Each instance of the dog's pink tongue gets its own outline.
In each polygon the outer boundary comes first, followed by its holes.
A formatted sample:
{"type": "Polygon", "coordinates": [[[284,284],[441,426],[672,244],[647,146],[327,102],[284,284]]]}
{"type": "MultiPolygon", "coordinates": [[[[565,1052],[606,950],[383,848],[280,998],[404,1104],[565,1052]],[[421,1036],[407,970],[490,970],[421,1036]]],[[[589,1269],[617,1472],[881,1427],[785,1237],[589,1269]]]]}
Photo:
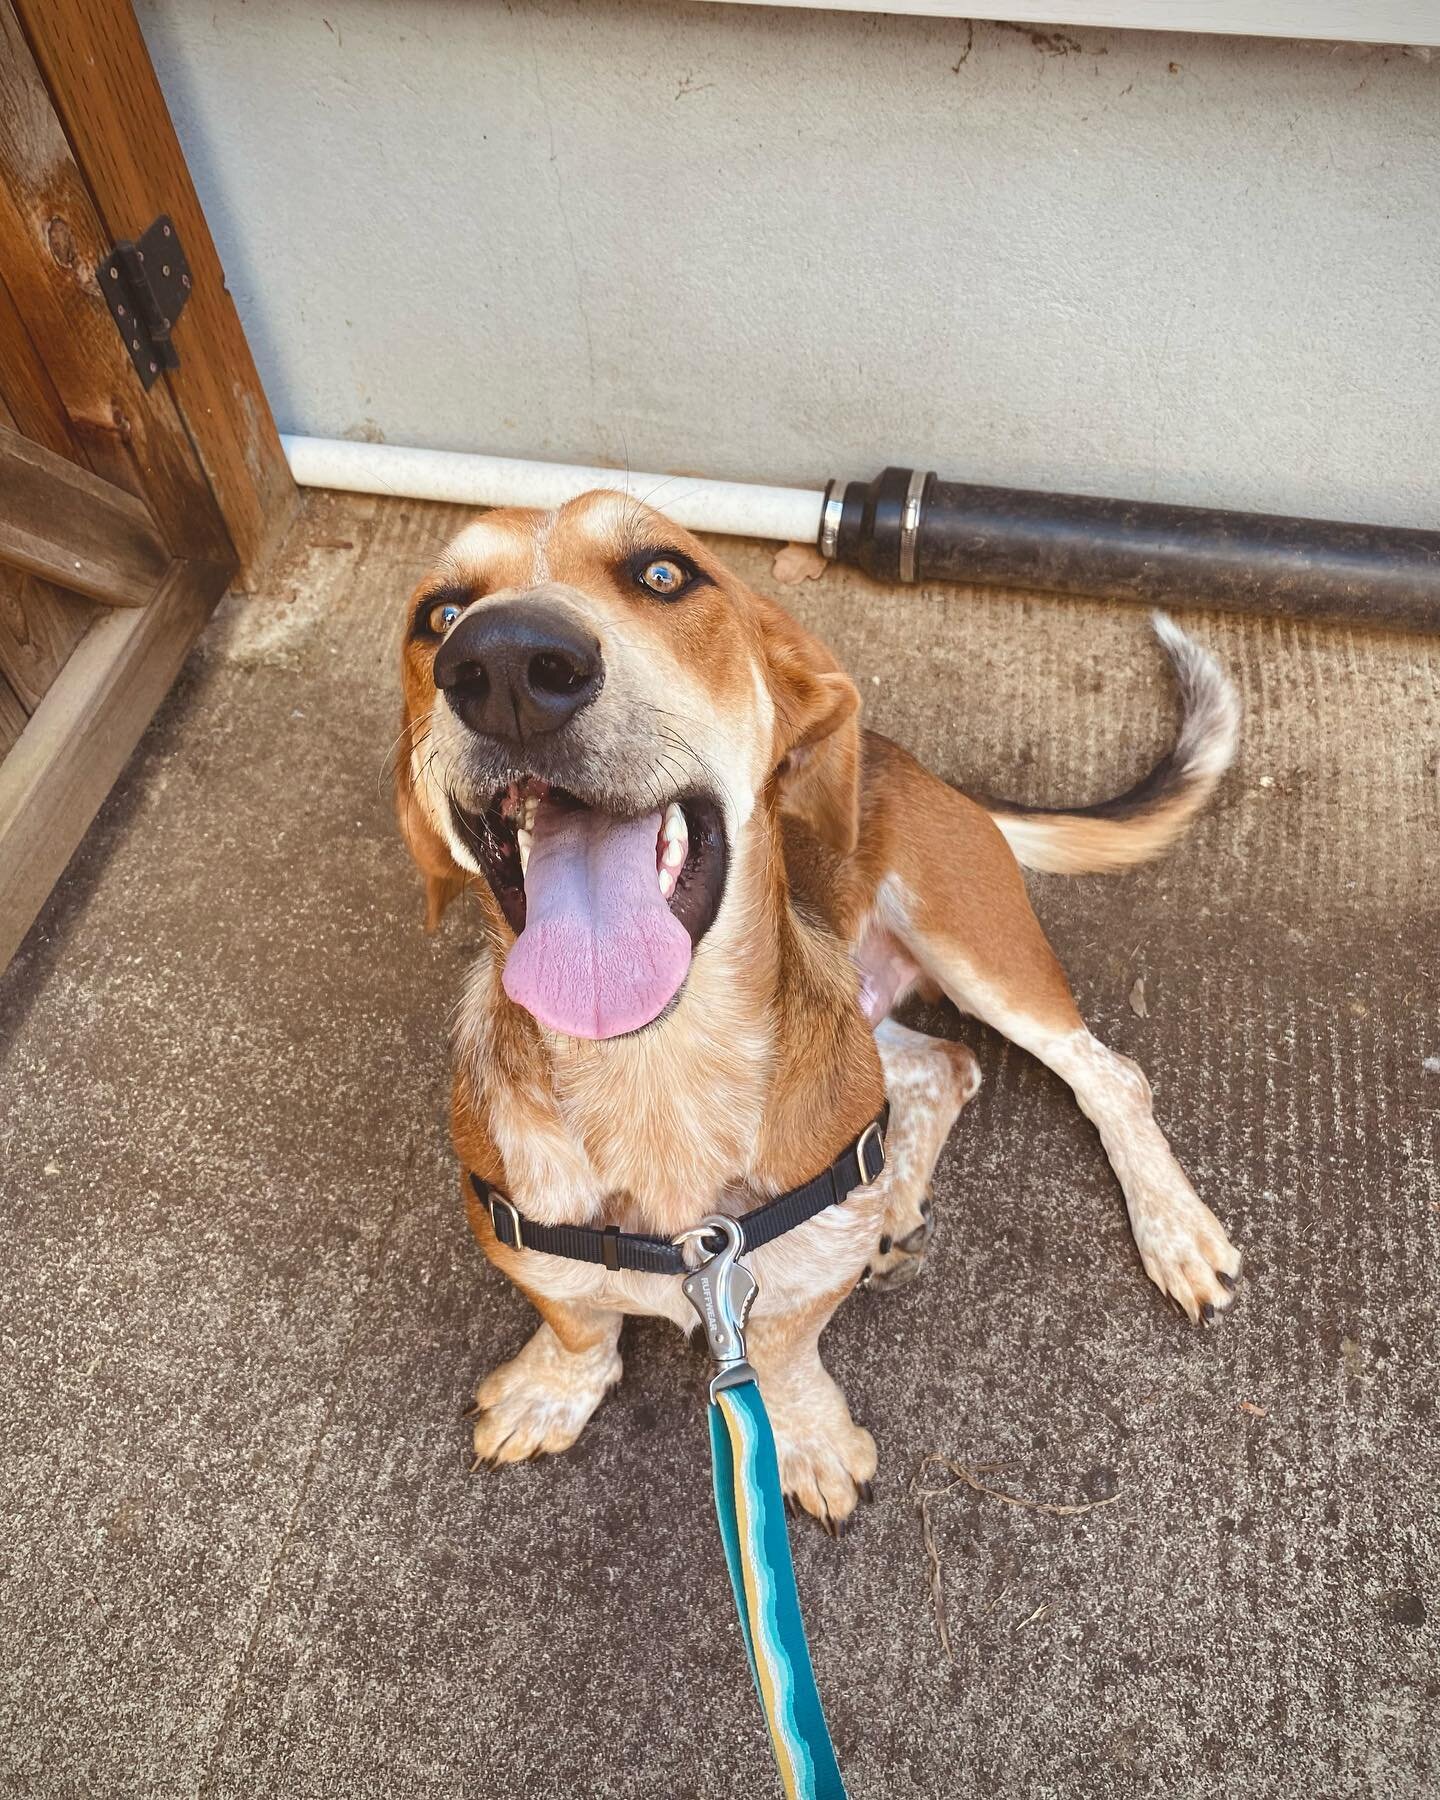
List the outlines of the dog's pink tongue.
{"type": "Polygon", "coordinates": [[[508,958],[503,980],[506,993],[547,1027],[579,1038],[608,1038],[647,1025],[663,1011],[683,983],[692,956],[689,934],[672,913],[658,886],[656,852],[662,817],[658,812],[634,821],[621,821],[595,810],[557,805],[547,800],[538,808],[526,877],[526,924],[508,958]]]}

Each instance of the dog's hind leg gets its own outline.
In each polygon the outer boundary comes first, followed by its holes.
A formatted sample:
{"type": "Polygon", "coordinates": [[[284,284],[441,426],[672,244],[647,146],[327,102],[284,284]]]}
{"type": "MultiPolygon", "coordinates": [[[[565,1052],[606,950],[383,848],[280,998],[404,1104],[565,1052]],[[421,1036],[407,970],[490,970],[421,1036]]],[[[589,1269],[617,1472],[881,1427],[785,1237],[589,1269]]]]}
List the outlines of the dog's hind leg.
{"type": "MultiPolygon", "coordinates": [[[[988,820],[979,825],[973,809],[935,784],[932,811],[957,810],[952,837],[966,830],[965,861],[948,868],[943,856],[889,875],[881,886],[882,917],[907,952],[962,1010],[970,1012],[1045,1063],[1070,1085],[1081,1108],[1096,1126],[1122,1188],[1142,1264],[1153,1282],[1197,1323],[1228,1307],[1242,1261],[1220,1223],[1196,1195],[1153,1116],[1150,1085],[1137,1065],[1109,1049],[1091,1034],[1077,1009],[1065,975],[1030,907],[1019,868],[988,820]],[[964,908],[968,888],[982,903],[964,908]]],[[[943,842],[951,821],[933,818],[931,843],[943,842]]]]}
{"type": "Polygon", "coordinates": [[[880,1289],[899,1287],[920,1273],[935,1227],[931,1198],[931,1182],[935,1163],[961,1109],[979,1088],[981,1079],[978,1063],[967,1047],[914,1031],[886,1018],[875,1031],[891,1112],[886,1138],[885,1211],[881,1237],[863,1280],[880,1289]]]}

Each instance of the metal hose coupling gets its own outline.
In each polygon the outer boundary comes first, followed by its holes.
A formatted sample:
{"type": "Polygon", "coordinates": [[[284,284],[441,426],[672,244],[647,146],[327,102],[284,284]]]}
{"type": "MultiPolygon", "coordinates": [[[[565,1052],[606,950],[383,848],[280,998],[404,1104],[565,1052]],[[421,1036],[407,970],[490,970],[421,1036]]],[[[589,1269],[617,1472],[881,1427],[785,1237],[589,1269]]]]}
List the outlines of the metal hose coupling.
{"type": "Polygon", "coordinates": [[[934,471],[889,467],[869,483],[832,480],[826,491],[818,547],[827,560],[839,560],[859,567],[877,579],[910,584],[921,577],[920,547],[921,527],[929,487],[937,480],[934,471]]]}

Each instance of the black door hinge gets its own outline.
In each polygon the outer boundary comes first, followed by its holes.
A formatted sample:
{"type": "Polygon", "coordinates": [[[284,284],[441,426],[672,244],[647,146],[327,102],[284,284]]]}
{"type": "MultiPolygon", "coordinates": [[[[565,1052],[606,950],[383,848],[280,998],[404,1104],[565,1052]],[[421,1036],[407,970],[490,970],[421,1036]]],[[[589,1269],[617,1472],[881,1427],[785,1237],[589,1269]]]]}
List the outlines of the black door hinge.
{"type": "Polygon", "coordinates": [[[189,298],[192,284],[190,269],[171,219],[161,214],[136,243],[128,240],[118,243],[97,270],[97,279],[144,389],[150,389],[162,369],[179,368],[179,358],[169,334],[189,298]]]}

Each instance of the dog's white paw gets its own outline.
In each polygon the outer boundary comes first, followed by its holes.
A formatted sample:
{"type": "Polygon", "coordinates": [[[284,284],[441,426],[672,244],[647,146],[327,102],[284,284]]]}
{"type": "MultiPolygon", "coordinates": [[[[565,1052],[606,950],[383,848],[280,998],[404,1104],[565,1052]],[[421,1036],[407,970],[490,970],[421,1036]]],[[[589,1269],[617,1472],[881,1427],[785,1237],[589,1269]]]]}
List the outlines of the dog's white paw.
{"type": "Polygon", "coordinates": [[[840,1535],[848,1526],[859,1502],[873,1497],[871,1487],[877,1464],[877,1450],[872,1434],[852,1421],[843,1394],[824,1371],[805,1395],[794,1395],[778,1406],[768,1401],[776,1445],[781,1483],[788,1507],[798,1506],[813,1515],[831,1535],[840,1535]]]}
{"type": "Polygon", "coordinates": [[[1157,1287],[1182,1308],[1193,1323],[1207,1322],[1230,1307],[1243,1260],[1214,1214],[1199,1199],[1176,1169],[1174,1179],[1127,1193],[1131,1225],[1144,1270],[1157,1287]]]}
{"type": "Polygon", "coordinates": [[[827,1434],[810,1431],[801,1439],[786,1438],[777,1441],[781,1485],[787,1501],[812,1514],[829,1534],[838,1536],[849,1527],[858,1502],[872,1498],[872,1484],[877,1464],[877,1449],[872,1435],[863,1428],[848,1421],[845,1427],[827,1434]]]}
{"type": "Polygon", "coordinates": [[[509,1463],[570,1448],[608,1390],[621,1379],[622,1363],[618,1350],[610,1341],[578,1355],[567,1352],[550,1326],[542,1325],[515,1358],[497,1368],[480,1383],[475,1398],[474,1450],[477,1462],[509,1463]]]}

